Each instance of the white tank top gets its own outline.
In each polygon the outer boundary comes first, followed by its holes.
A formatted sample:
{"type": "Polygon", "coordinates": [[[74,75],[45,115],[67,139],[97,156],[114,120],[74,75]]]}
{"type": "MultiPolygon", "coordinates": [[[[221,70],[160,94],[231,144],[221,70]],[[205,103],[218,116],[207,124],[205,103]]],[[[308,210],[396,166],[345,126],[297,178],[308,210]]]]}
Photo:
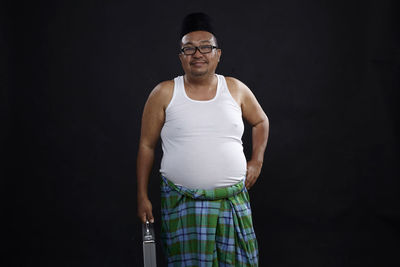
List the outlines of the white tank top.
{"type": "Polygon", "coordinates": [[[165,111],[166,115],[164,124],[161,133],[163,155],[160,170],[161,174],[176,184],[193,189],[210,189],[232,185],[244,179],[246,174],[247,162],[243,152],[242,139],[244,127],[241,108],[230,94],[224,76],[216,74],[218,81],[216,94],[213,99],[203,101],[190,99],[185,92],[183,76],[174,77],[174,87],[173,96],[165,111]]]}

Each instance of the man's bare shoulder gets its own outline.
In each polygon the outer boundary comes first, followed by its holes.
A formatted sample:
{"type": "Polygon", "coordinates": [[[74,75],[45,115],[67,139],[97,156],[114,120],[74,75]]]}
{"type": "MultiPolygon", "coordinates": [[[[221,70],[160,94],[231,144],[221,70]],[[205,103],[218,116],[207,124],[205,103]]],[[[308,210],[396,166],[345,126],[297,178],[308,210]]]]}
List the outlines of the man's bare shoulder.
{"type": "Polygon", "coordinates": [[[154,87],[149,96],[149,101],[156,103],[165,107],[167,106],[172,98],[173,94],[174,86],[174,81],[172,80],[167,80],[162,82],[161,82],[154,87]]]}
{"type": "Polygon", "coordinates": [[[227,83],[227,85],[231,92],[235,92],[240,93],[238,92],[243,92],[243,90],[248,90],[248,88],[243,82],[236,78],[232,77],[225,77],[225,79],[227,83]]]}
{"type": "Polygon", "coordinates": [[[249,88],[242,82],[238,79],[233,77],[225,77],[228,88],[230,92],[233,97],[238,103],[241,107],[244,100],[251,92],[249,88]]]}
{"type": "Polygon", "coordinates": [[[174,83],[174,81],[172,80],[168,80],[161,82],[155,86],[150,95],[150,96],[154,95],[156,96],[160,96],[164,97],[168,95],[173,93],[174,83]]]}

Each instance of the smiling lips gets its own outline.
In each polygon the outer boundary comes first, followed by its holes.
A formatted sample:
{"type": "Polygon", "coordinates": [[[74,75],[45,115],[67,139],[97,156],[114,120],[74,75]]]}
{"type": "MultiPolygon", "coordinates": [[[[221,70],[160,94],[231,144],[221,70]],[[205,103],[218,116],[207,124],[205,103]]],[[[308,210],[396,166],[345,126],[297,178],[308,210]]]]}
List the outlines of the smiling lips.
{"type": "Polygon", "coordinates": [[[199,66],[205,64],[207,63],[204,61],[194,61],[189,64],[191,65],[199,66]]]}

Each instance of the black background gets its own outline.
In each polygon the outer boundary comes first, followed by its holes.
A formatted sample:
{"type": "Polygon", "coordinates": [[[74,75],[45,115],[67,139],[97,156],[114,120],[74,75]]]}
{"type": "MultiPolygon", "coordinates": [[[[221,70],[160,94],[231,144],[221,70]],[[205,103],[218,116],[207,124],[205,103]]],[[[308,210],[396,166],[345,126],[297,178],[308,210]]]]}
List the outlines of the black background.
{"type": "MultiPolygon", "coordinates": [[[[252,2],[180,1],[33,1],[28,3],[7,1],[1,3],[1,130],[3,161],[2,176],[4,236],[8,266],[141,266],[142,256],[140,224],[136,216],[136,159],[142,110],[148,95],[157,83],[183,74],[178,58],[178,33],[182,17],[190,12],[204,11],[214,18],[222,53],[217,73],[238,78],[252,89],[270,120],[270,135],[261,176],[250,192],[254,223],[260,249],[260,266],[400,266],[400,240],[398,115],[399,65],[399,1],[274,1],[252,2]]],[[[159,180],[158,171],[161,152],[159,148],[149,187],[157,223],[159,219],[159,180]]],[[[246,155],[250,155],[251,133],[248,125],[243,139],[246,155]]],[[[158,245],[158,264],[164,267],[162,251],[158,245]]]]}

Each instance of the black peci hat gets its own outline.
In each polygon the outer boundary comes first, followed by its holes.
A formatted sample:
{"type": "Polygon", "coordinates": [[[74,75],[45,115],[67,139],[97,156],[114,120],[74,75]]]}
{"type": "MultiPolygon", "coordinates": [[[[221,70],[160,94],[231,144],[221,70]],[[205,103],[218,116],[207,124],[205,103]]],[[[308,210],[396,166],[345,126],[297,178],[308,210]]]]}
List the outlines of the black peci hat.
{"type": "Polygon", "coordinates": [[[198,13],[193,13],[189,14],[183,19],[180,38],[181,38],[188,33],[192,32],[193,31],[206,31],[212,33],[215,37],[215,31],[211,24],[211,19],[207,14],[200,12],[196,12],[198,13]]]}

